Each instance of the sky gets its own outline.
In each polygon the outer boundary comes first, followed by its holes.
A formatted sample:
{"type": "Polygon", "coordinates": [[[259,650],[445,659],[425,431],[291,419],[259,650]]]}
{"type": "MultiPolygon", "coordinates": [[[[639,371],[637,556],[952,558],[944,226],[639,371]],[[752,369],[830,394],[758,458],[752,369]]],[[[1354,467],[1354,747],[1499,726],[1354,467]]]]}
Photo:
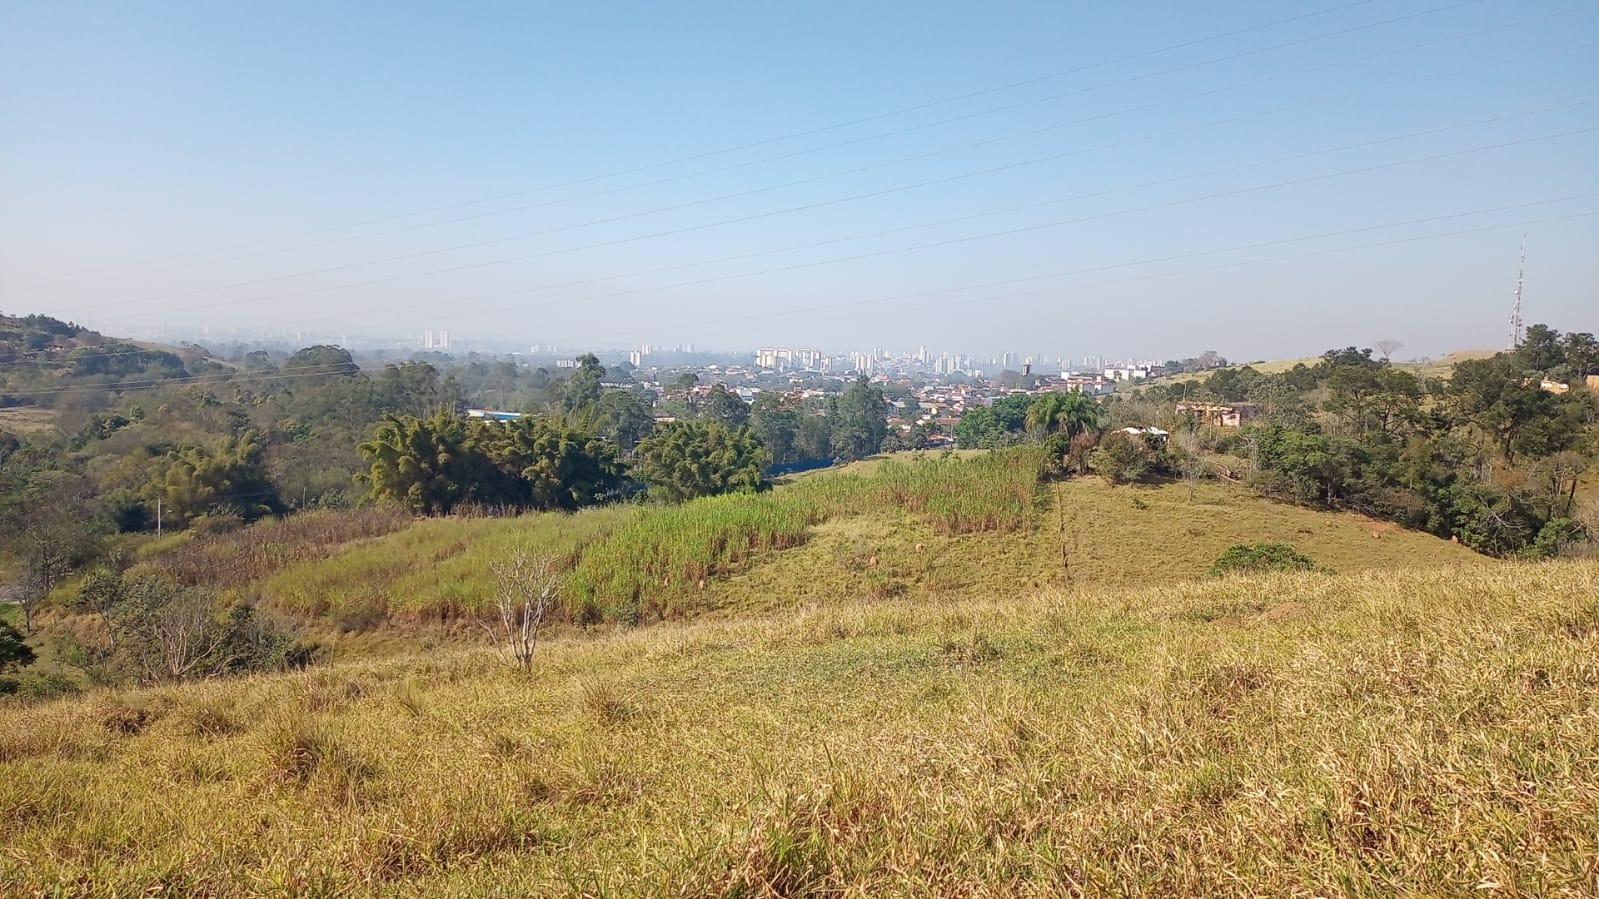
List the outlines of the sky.
{"type": "Polygon", "coordinates": [[[1594,0],[1250,0],[1246,2],[744,3],[97,3],[0,0],[0,311],[48,313],[116,333],[168,328],[405,336],[446,329],[457,339],[614,350],[643,344],[741,350],[773,345],[1171,359],[1213,349],[1232,359],[1295,358],[1385,339],[1403,341],[1397,359],[1504,346],[1524,234],[1526,319],[1566,330],[1599,330],[1599,3],[1594,0]]]}

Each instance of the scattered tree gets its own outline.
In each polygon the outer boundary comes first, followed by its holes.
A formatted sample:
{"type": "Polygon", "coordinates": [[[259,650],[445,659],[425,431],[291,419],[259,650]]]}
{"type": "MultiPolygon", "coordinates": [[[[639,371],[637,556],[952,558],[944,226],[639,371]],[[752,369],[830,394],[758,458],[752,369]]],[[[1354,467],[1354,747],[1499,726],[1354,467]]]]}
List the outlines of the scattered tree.
{"type": "Polygon", "coordinates": [[[523,674],[530,672],[542,628],[558,597],[564,577],[558,558],[552,555],[536,555],[526,547],[519,547],[508,558],[490,563],[495,585],[493,619],[480,622],[496,649],[509,664],[523,674]]]}
{"type": "Polygon", "coordinates": [[[1391,360],[1392,355],[1404,346],[1403,342],[1393,339],[1377,340],[1374,345],[1381,356],[1382,361],[1387,362],[1391,360]]]}
{"type": "Polygon", "coordinates": [[[831,429],[831,445],[834,457],[847,461],[864,458],[880,451],[882,442],[887,432],[887,402],[881,390],[862,375],[846,392],[834,399],[830,410],[833,421],[831,429]]]}
{"type": "Polygon", "coordinates": [[[739,428],[747,424],[750,417],[750,407],[737,394],[727,388],[724,384],[719,383],[712,386],[709,391],[699,402],[697,412],[700,417],[720,423],[729,428],[739,428]]]}
{"type": "Polygon", "coordinates": [[[17,692],[17,681],[8,676],[21,668],[31,664],[36,660],[36,654],[25,641],[22,633],[5,621],[0,621],[0,695],[17,692]]]}

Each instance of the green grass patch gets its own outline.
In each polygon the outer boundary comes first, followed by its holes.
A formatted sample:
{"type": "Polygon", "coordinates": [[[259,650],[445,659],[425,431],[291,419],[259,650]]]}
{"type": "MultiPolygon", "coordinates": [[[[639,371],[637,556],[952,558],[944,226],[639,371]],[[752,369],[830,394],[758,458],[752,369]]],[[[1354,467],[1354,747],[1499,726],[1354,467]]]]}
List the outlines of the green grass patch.
{"type": "Polygon", "coordinates": [[[824,522],[877,517],[889,509],[908,514],[933,535],[1013,534],[1032,529],[1040,512],[1039,472],[1044,458],[1034,447],[961,458],[880,461],[865,473],[843,472],[808,478],[766,493],[705,498],[676,506],[644,507],[637,516],[583,551],[570,585],[570,615],[582,621],[609,619],[628,621],[675,617],[727,604],[728,594],[721,581],[773,560],[774,553],[804,545],[824,522]]]}
{"type": "Polygon", "coordinates": [[[345,631],[367,630],[393,618],[402,621],[448,621],[478,611],[493,595],[492,563],[507,558],[519,548],[562,556],[570,565],[586,544],[637,513],[633,509],[615,508],[590,510],[574,514],[546,513],[510,518],[447,518],[418,520],[405,529],[365,543],[328,558],[285,568],[260,583],[260,594],[274,604],[306,616],[329,619],[345,631]]]}

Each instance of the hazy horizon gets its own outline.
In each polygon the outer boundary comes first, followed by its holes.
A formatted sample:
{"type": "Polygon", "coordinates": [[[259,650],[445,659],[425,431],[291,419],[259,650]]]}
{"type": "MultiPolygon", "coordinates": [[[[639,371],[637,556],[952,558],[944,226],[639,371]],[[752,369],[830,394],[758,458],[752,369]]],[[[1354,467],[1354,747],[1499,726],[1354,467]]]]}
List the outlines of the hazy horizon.
{"type": "Polygon", "coordinates": [[[950,10],[901,3],[776,9],[710,6],[448,7],[409,3],[374,11],[300,3],[235,9],[88,3],[0,6],[0,308],[97,324],[399,333],[442,329],[463,337],[600,348],[679,343],[726,350],[769,345],[1183,357],[1211,348],[1235,360],[1312,355],[1332,346],[1403,340],[1400,358],[1505,345],[1521,235],[1527,235],[1526,321],[1594,331],[1599,320],[1599,7],[1545,2],[1329,3],[1121,4],[1077,11],[1039,2],[950,10]]]}

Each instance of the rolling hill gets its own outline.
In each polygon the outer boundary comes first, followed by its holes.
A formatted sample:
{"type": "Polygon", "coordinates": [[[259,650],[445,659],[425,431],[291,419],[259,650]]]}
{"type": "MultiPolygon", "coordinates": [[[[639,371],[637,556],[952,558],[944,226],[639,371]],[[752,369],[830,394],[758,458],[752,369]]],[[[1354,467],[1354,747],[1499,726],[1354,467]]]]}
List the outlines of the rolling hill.
{"type": "Polygon", "coordinates": [[[858,896],[1584,894],[1595,884],[1599,809],[1599,567],[1588,561],[1418,571],[1283,575],[1116,588],[1041,589],[946,604],[905,597],[709,618],[551,641],[528,677],[512,673],[484,650],[451,650],[280,675],[84,697],[0,715],[0,880],[25,895],[344,896],[858,896]]]}
{"type": "Polygon", "coordinates": [[[1237,485],[1207,481],[1190,496],[1183,484],[1112,488],[1096,477],[1036,485],[1035,460],[1023,454],[906,462],[904,457],[811,475],[762,496],[706,498],[678,507],[618,507],[507,518],[413,519],[376,510],[312,512],[219,535],[183,534],[143,546],[140,563],[192,585],[232,592],[292,615],[339,652],[384,651],[453,634],[475,639],[476,629],[462,624],[491,594],[490,564],[523,547],[567,557],[580,571],[649,571],[639,581],[587,581],[567,620],[643,620],[794,608],[866,598],[948,600],[999,597],[1045,588],[1162,585],[1200,578],[1226,548],[1236,543],[1290,543],[1328,571],[1349,572],[1391,568],[1463,570],[1492,564],[1491,560],[1453,543],[1350,513],[1315,511],[1268,501],[1237,485]],[[970,526],[955,526],[926,504],[972,492],[976,506],[970,526]],[[1000,492],[984,498],[974,484],[994,480],[1000,492]],[[1008,502],[1010,519],[984,518],[1008,502]],[[587,614],[576,607],[580,599],[593,605],[587,614]]]}

